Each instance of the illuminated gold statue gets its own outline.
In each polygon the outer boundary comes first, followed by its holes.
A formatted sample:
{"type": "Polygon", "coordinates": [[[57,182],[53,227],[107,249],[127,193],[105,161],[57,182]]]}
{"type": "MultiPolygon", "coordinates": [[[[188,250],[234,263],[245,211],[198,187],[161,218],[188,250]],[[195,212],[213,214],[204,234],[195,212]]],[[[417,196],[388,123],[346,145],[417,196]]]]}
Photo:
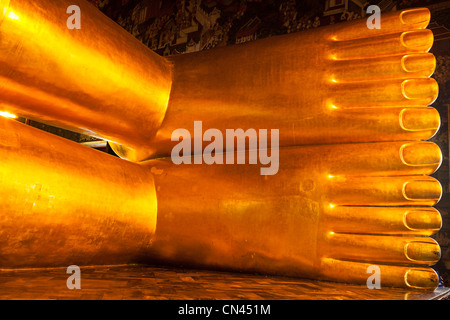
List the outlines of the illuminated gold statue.
{"type": "MultiPolygon", "coordinates": [[[[441,198],[441,185],[429,175],[439,168],[442,156],[438,146],[427,141],[440,127],[439,113],[429,106],[437,97],[438,86],[430,77],[435,67],[435,57],[429,53],[434,37],[426,28],[430,18],[428,9],[414,9],[382,15],[382,29],[368,29],[365,20],[260,40],[251,43],[165,58],[152,52],[91,5],[79,0],[0,1],[2,16],[0,22],[0,102],[6,111],[75,131],[108,139],[122,160],[7,119],[0,120],[0,186],[2,194],[0,221],[0,267],[14,267],[125,263],[130,262],[161,262],[365,284],[372,264],[380,268],[382,285],[434,290],[439,280],[430,266],[440,260],[440,246],[429,237],[441,228],[440,213],[432,207],[441,198]],[[278,129],[279,162],[275,174],[261,175],[261,164],[249,164],[254,149],[241,148],[235,153],[244,153],[245,164],[209,164],[202,160],[202,151],[209,141],[201,134],[209,128],[225,133],[229,129],[255,130],[261,142],[262,134],[278,129]],[[183,164],[172,163],[171,152],[178,143],[180,128],[192,132],[201,120],[200,142],[191,136],[193,148],[183,164]],[[66,7],[77,4],[81,9],[81,29],[67,29],[66,7]]],[[[214,149],[214,156],[233,154],[223,142],[222,150],[214,149]]],[[[275,152],[273,138],[267,147],[275,152]]]]}

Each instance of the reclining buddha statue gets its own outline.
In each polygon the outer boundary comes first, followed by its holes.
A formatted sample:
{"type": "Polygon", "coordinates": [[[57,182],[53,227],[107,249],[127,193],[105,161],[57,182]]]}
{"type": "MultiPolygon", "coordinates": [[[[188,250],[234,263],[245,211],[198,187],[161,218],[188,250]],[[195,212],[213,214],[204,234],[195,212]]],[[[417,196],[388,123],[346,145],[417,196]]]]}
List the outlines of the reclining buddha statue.
{"type": "Polygon", "coordinates": [[[433,290],[438,284],[438,276],[431,266],[440,259],[440,247],[430,236],[441,228],[441,216],[433,206],[441,199],[441,184],[429,175],[438,169],[443,159],[438,145],[427,141],[440,127],[439,113],[430,106],[438,95],[438,85],[431,77],[436,64],[430,51],[434,34],[426,28],[430,19],[430,10],[419,8],[381,14],[381,28],[369,29],[364,19],[199,52],[163,57],[156,54],[90,4],[81,0],[0,0],[0,109],[30,119],[107,140],[119,158],[6,118],[0,120],[0,189],[2,194],[0,220],[0,267],[9,268],[136,263],[156,263],[289,276],[366,285],[370,265],[379,267],[382,286],[433,290]],[[81,13],[81,29],[67,28],[67,7],[77,5],[81,13]],[[270,154],[272,170],[262,174],[270,154]]]}

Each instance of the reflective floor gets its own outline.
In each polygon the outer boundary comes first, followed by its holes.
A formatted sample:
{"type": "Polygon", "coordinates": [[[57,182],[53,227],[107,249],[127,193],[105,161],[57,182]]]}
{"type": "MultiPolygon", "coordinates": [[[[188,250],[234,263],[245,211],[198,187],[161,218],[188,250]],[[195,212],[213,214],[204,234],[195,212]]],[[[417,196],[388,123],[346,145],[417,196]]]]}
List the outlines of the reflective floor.
{"type": "Polygon", "coordinates": [[[109,300],[113,299],[138,300],[148,299],[153,300],[227,299],[240,300],[345,300],[349,299],[370,300],[439,299],[448,299],[450,288],[439,288],[432,292],[417,292],[394,288],[369,289],[363,286],[349,285],[292,278],[222,272],[174,268],[142,266],[90,266],[81,268],[81,289],[68,290],[66,282],[70,274],[66,274],[66,268],[7,270],[0,270],[0,300],[18,299],[58,299],[109,300]]]}

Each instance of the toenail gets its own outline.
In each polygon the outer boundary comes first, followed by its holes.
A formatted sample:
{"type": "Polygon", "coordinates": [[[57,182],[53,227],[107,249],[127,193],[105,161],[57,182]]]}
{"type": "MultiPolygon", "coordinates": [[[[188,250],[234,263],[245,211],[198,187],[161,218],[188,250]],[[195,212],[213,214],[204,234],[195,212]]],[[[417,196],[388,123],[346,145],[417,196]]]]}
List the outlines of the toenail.
{"type": "Polygon", "coordinates": [[[418,201],[422,200],[439,200],[441,196],[442,192],[442,188],[440,184],[437,180],[433,179],[428,180],[422,179],[417,179],[415,180],[411,180],[406,182],[403,187],[403,193],[404,197],[408,200],[414,200],[418,201]]]}
{"type": "Polygon", "coordinates": [[[429,21],[430,17],[430,13],[429,9],[425,8],[420,8],[418,9],[414,9],[406,10],[401,13],[400,18],[403,24],[416,24],[425,22],[429,21]]]}
{"type": "Polygon", "coordinates": [[[407,48],[414,49],[427,48],[431,48],[434,39],[432,31],[425,29],[426,30],[421,30],[409,31],[403,32],[400,37],[401,43],[407,48]]]}
{"type": "Polygon", "coordinates": [[[405,247],[405,254],[408,259],[412,261],[437,262],[440,258],[440,246],[436,243],[414,241],[406,244],[405,247]]]}
{"type": "Polygon", "coordinates": [[[436,144],[429,142],[415,142],[411,143],[403,144],[400,148],[400,157],[403,163],[410,166],[415,166],[438,165],[442,162],[442,154],[440,148],[436,144]]]}
{"type": "Polygon", "coordinates": [[[427,53],[423,54],[411,54],[403,56],[401,62],[403,70],[407,72],[416,72],[430,70],[430,76],[435,69],[436,65],[436,60],[433,54],[427,53]]]}
{"type": "Polygon", "coordinates": [[[405,282],[408,287],[417,288],[433,288],[437,286],[438,282],[438,278],[436,273],[432,270],[419,270],[411,269],[406,272],[405,277],[405,282]]]}
{"type": "Polygon", "coordinates": [[[433,108],[406,108],[401,111],[399,117],[400,125],[404,130],[411,131],[438,130],[440,126],[440,116],[437,110],[433,108]]]}
{"type": "Polygon", "coordinates": [[[419,99],[423,98],[432,97],[436,98],[438,93],[438,85],[436,81],[432,78],[425,79],[410,79],[402,81],[402,91],[405,98],[410,99],[419,99]]]}
{"type": "Polygon", "coordinates": [[[439,230],[442,225],[442,220],[441,216],[439,212],[434,210],[412,210],[405,213],[404,218],[404,223],[407,228],[411,230],[422,229],[430,229],[439,230]]]}

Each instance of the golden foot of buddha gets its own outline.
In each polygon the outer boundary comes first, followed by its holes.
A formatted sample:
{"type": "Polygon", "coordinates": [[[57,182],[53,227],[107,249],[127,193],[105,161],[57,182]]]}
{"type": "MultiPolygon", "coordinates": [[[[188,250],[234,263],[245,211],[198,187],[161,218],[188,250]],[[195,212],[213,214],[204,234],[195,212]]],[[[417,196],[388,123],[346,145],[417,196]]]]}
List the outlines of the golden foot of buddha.
{"type": "Polygon", "coordinates": [[[436,273],[426,266],[436,263],[440,257],[439,245],[430,236],[441,228],[440,213],[431,207],[441,198],[441,187],[438,181],[428,176],[438,168],[441,162],[441,152],[437,145],[429,142],[383,142],[379,143],[302,147],[295,147],[280,150],[280,171],[274,176],[260,176],[259,165],[175,165],[169,160],[146,161],[143,165],[154,173],[158,207],[157,228],[149,259],[157,257],[166,262],[286,275],[364,284],[370,275],[366,269],[371,265],[380,266],[382,286],[400,286],[414,288],[436,288],[438,281],[436,273]]]}
{"type": "Polygon", "coordinates": [[[280,170],[275,176],[260,176],[260,165],[174,165],[170,159],[152,160],[140,165],[116,158],[11,120],[0,119],[0,184],[2,195],[0,267],[33,267],[165,261],[171,263],[272,274],[277,274],[364,284],[368,277],[367,268],[374,264],[381,269],[381,286],[400,286],[412,288],[433,289],[437,286],[437,275],[429,266],[439,259],[439,245],[429,237],[441,228],[440,214],[432,207],[441,197],[441,185],[430,176],[441,164],[441,152],[435,144],[428,142],[385,142],[285,148],[280,150],[280,170]]]}
{"type": "Polygon", "coordinates": [[[235,128],[250,129],[280,129],[280,146],[379,141],[426,140],[434,135],[440,124],[439,114],[434,108],[428,107],[437,97],[438,86],[435,80],[429,77],[434,71],[436,62],[434,56],[427,52],[433,44],[433,33],[425,28],[431,18],[428,9],[409,9],[382,15],[382,26],[380,30],[367,28],[365,19],[296,33],[259,40],[241,45],[231,46],[190,54],[179,55],[167,58],[173,63],[173,82],[167,112],[154,140],[146,145],[153,148],[155,156],[168,156],[176,142],[171,141],[171,133],[178,128],[192,129],[194,121],[203,121],[203,128],[216,128],[222,131],[235,128]]]}
{"type": "Polygon", "coordinates": [[[15,0],[6,2],[0,28],[0,54],[2,61],[0,72],[0,103],[12,113],[83,133],[99,136],[111,141],[116,152],[124,158],[138,161],[159,156],[169,156],[175,142],[171,141],[171,133],[178,128],[192,129],[194,121],[202,121],[204,128],[229,129],[280,129],[280,146],[379,141],[426,140],[436,132],[439,126],[439,116],[436,110],[428,106],[436,98],[438,91],[437,83],[429,77],[435,69],[435,57],[427,52],[433,44],[432,31],[425,29],[430,19],[430,12],[425,7],[381,14],[381,29],[368,29],[365,19],[255,41],[248,43],[170,57],[160,57],[142,44],[87,2],[78,0],[38,1],[15,0]],[[83,13],[82,29],[67,30],[65,12],[68,6],[77,4],[83,13]]]}

